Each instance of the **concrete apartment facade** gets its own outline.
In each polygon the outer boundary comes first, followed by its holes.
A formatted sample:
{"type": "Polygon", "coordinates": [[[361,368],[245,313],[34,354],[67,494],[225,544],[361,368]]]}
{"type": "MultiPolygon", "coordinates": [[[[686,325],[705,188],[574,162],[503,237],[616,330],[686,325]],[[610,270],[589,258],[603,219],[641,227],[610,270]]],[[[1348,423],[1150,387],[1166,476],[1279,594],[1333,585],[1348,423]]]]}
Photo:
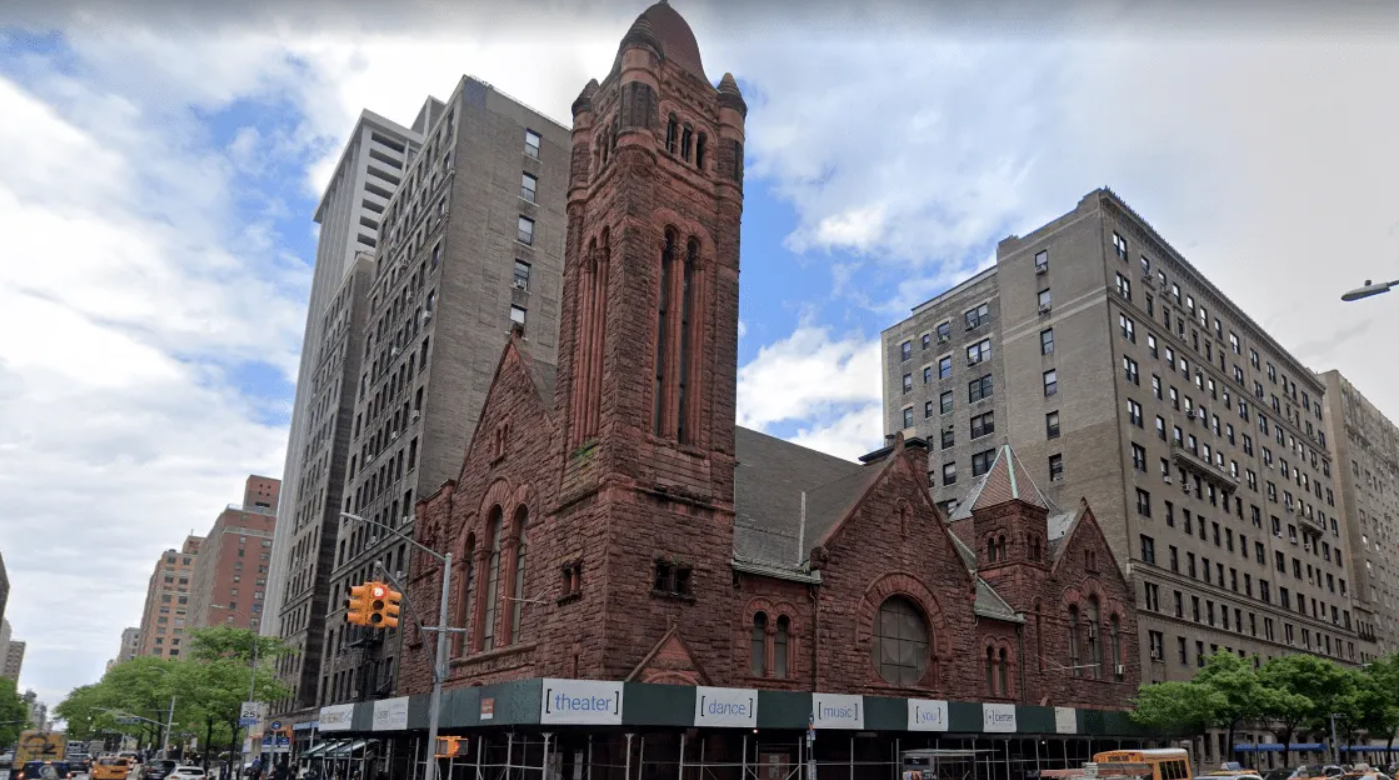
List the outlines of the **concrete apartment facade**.
{"type": "Polygon", "coordinates": [[[204,538],[191,535],[187,537],[180,549],[168,549],[158,558],[149,581],[140,628],[140,640],[136,655],[178,659],[187,632],[191,583],[195,562],[204,538]]]}
{"type": "Polygon", "coordinates": [[[355,392],[360,371],[368,295],[373,280],[374,264],[372,255],[362,252],[322,315],[321,340],[314,350],[318,365],[311,378],[310,434],[302,460],[304,470],[300,477],[294,526],[285,551],[274,548],[274,556],[281,556],[286,566],[279,634],[293,651],[278,660],[277,672],[293,694],[274,706],[277,713],[304,712],[309,718],[318,694],[326,614],[330,606],[330,575],[334,560],[354,408],[355,392]]]}
{"type": "MultiPolygon", "coordinates": [[[[350,134],[335,171],[315,211],[314,220],[320,226],[300,365],[294,399],[282,486],[290,498],[281,509],[280,533],[274,544],[275,556],[268,581],[266,608],[271,615],[281,616],[293,534],[298,529],[297,516],[310,514],[306,504],[327,503],[324,496],[300,485],[305,473],[313,482],[319,474],[308,440],[320,430],[311,421],[325,414],[315,414],[313,380],[319,361],[315,346],[321,344],[326,323],[323,315],[363,252],[373,252],[378,242],[378,225],[387,203],[397,189],[404,168],[415,153],[422,134],[365,109],[350,134]]],[[[299,647],[305,638],[294,632],[283,635],[280,620],[264,621],[263,634],[280,635],[299,647]]]]}
{"type": "Polygon", "coordinates": [[[122,633],[119,652],[115,659],[115,663],[120,663],[130,660],[136,656],[139,650],[140,644],[140,629],[137,627],[127,627],[122,633]]]}
{"type": "Polygon", "coordinates": [[[1052,500],[1066,507],[1086,498],[1137,593],[1143,681],[1187,680],[1216,648],[1266,659],[1303,650],[1355,664],[1369,651],[1357,628],[1352,599],[1357,562],[1349,554],[1345,515],[1336,504],[1323,403],[1326,388],[1111,191],[1097,189],[1070,212],[1025,236],[1001,241],[995,266],[913,310],[913,316],[883,332],[882,349],[886,432],[925,437],[930,443],[929,480],[937,503],[950,510],[986,467],[998,444],[1010,443],[1052,500]]]}
{"type": "Polygon", "coordinates": [[[5,661],[8,655],[9,647],[12,642],[12,627],[7,620],[0,620],[0,674],[2,674],[5,667],[5,661]]]}
{"type": "Polygon", "coordinates": [[[189,596],[188,623],[191,629],[221,624],[258,631],[264,619],[264,600],[279,501],[280,480],[253,475],[246,480],[243,504],[229,504],[216,520],[202,544],[194,566],[189,596]]]}
{"type": "Polygon", "coordinates": [[[23,641],[10,641],[7,645],[3,665],[3,670],[0,675],[17,682],[21,672],[27,643],[23,641]]]}
{"type": "MultiPolygon", "coordinates": [[[[424,133],[422,150],[408,168],[382,222],[362,356],[342,510],[387,524],[411,537],[415,502],[457,475],[513,323],[523,325],[540,360],[555,362],[566,221],[564,211],[570,163],[570,130],[474,78],[464,77],[424,133]]],[[[385,695],[394,688],[400,640],[398,631],[370,632],[344,624],[344,597],[350,584],[378,577],[375,562],[400,576],[408,570],[407,543],[363,523],[344,520],[338,527],[319,701],[321,705],[385,695]]]]}
{"type": "Polygon", "coordinates": [[[6,568],[4,563],[3,556],[0,556],[0,621],[4,618],[10,592],[10,584],[6,568]]]}
{"type": "Polygon", "coordinates": [[[1347,528],[1355,565],[1354,585],[1357,610],[1366,612],[1360,631],[1374,637],[1377,655],[1386,655],[1399,648],[1399,622],[1395,621],[1399,604],[1399,570],[1393,558],[1399,547],[1395,524],[1399,519],[1399,429],[1351,384],[1340,372],[1333,370],[1320,375],[1327,385],[1325,400],[1328,435],[1335,453],[1337,510],[1348,519],[1347,528]]]}

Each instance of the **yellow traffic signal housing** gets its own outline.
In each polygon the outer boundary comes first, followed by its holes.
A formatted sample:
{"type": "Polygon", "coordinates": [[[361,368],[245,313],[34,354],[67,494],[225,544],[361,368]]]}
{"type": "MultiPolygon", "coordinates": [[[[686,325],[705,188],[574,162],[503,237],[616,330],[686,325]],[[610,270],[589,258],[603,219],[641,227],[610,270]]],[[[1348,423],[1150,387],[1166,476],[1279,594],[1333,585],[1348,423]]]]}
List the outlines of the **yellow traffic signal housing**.
{"type": "Polygon", "coordinates": [[[353,625],[370,625],[370,598],[371,583],[365,583],[360,585],[354,585],[349,588],[349,595],[346,601],[346,622],[353,625]]]}
{"type": "Polygon", "coordinates": [[[387,602],[388,587],[382,582],[374,581],[367,584],[369,591],[368,624],[376,628],[383,627],[384,612],[387,602]]]}
{"type": "Polygon", "coordinates": [[[453,758],[462,755],[468,742],[468,738],[456,736],[439,736],[436,757],[439,758],[453,758]]]}
{"type": "Polygon", "coordinates": [[[399,624],[399,617],[401,610],[400,602],[403,595],[399,592],[390,588],[386,594],[385,603],[381,615],[381,621],[379,625],[388,628],[396,628],[399,624]]]}

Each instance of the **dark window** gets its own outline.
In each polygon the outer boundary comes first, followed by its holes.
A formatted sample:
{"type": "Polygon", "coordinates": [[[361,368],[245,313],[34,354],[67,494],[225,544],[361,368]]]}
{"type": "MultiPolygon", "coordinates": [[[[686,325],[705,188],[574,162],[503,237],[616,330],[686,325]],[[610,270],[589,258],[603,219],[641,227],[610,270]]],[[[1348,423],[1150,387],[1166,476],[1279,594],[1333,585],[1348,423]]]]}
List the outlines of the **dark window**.
{"type": "Polygon", "coordinates": [[[993,394],[993,380],[992,375],[988,374],[977,379],[973,380],[969,383],[969,402],[975,402],[986,398],[990,398],[993,394]]]}
{"type": "Polygon", "coordinates": [[[1052,439],[1057,438],[1060,434],[1059,411],[1054,411],[1046,414],[1046,432],[1047,438],[1052,439]]]}
{"type": "Polygon", "coordinates": [[[1061,481],[1063,478],[1063,458],[1062,454],[1055,454],[1048,457],[1049,477],[1050,481],[1061,481]]]}
{"type": "Polygon", "coordinates": [[[533,131],[527,129],[525,133],[525,154],[533,158],[539,159],[540,154],[540,149],[541,137],[533,131]]]}
{"type": "Polygon", "coordinates": [[[1043,387],[1045,396],[1054,396],[1057,392],[1057,374],[1055,370],[1050,370],[1043,373],[1043,387]]]}
{"type": "Polygon", "coordinates": [[[527,173],[522,173],[520,197],[525,200],[531,203],[537,202],[537,177],[527,173]]]}
{"type": "Polygon", "coordinates": [[[986,413],[972,417],[970,423],[970,437],[974,439],[990,434],[994,432],[994,412],[986,412],[986,413]]]}
{"type": "Polygon", "coordinates": [[[1041,349],[1042,355],[1052,355],[1054,352],[1054,335],[1053,328],[1048,328],[1040,332],[1041,349]]]}
{"type": "Polygon", "coordinates": [[[880,606],[872,650],[872,659],[884,680],[893,685],[908,686],[916,684],[923,676],[929,659],[930,639],[928,628],[920,609],[905,597],[892,597],[880,606]]]}
{"type": "Polygon", "coordinates": [[[990,469],[995,457],[995,450],[987,450],[973,455],[972,460],[972,476],[976,477],[986,473],[990,469]]]}

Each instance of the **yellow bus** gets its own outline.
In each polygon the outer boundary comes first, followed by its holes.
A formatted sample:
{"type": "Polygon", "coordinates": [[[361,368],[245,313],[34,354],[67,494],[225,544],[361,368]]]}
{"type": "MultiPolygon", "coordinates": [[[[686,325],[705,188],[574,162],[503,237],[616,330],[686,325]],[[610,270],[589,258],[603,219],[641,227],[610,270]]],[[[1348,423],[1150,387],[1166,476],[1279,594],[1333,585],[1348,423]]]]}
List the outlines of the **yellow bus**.
{"type": "Polygon", "coordinates": [[[1149,765],[1152,770],[1151,780],[1192,780],[1194,776],[1187,751],[1181,748],[1165,748],[1159,749],[1125,750],[1102,752],[1094,755],[1093,759],[1096,764],[1115,763],[1140,763],[1149,765]]]}

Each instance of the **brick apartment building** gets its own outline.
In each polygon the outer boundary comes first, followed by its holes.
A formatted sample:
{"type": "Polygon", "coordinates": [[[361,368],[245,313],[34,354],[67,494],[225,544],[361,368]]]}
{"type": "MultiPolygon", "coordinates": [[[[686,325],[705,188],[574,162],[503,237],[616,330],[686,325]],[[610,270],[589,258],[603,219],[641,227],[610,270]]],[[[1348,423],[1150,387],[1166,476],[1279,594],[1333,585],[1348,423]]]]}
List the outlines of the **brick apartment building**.
{"type": "MultiPolygon", "coordinates": [[[[977,734],[1125,733],[1124,708],[1140,682],[1134,598],[1087,503],[1056,508],[1008,447],[998,450],[950,520],[935,507],[927,482],[927,445],[899,434],[855,464],[734,426],[745,102],[731,74],[711,85],[689,24],[664,1],[644,11],[625,35],[607,79],[589,82],[575,102],[557,364],[550,358],[550,332],[517,327],[500,355],[464,461],[442,488],[416,500],[416,540],[456,555],[449,606],[454,633],[443,720],[445,733],[472,733],[477,762],[553,762],[561,776],[604,776],[634,765],[640,776],[685,762],[709,762],[714,776],[738,777],[740,761],[789,770],[797,762],[891,764],[900,742],[933,746],[933,732],[959,732],[959,744],[983,745],[977,734]],[[822,732],[813,749],[801,747],[809,717],[822,732]]],[[[407,620],[397,699],[322,707],[319,723],[347,730],[412,731],[423,728],[434,640],[407,620]]],[[[437,614],[443,571],[436,558],[413,553],[408,597],[422,615],[437,614]]],[[[1009,758],[1038,761],[1042,739],[1017,737],[996,743],[1009,758]]],[[[1081,740],[1054,749],[1062,761],[1084,746],[1081,740]]],[[[404,740],[395,760],[406,761],[414,743],[404,740]]]]}
{"type": "Polygon", "coordinates": [[[242,504],[229,504],[217,519],[202,543],[191,576],[188,611],[188,624],[191,629],[223,624],[239,628],[259,629],[263,620],[265,591],[273,543],[280,489],[280,480],[253,475],[247,478],[242,504]]]}
{"type": "Polygon", "coordinates": [[[204,538],[191,535],[187,537],[180,549],[168,549],[158,558],[149,581],[140,627],[140,641],[136,655],[166,658],[179,658],[189,622],[189,596],[194,565],[204,538]]]}

